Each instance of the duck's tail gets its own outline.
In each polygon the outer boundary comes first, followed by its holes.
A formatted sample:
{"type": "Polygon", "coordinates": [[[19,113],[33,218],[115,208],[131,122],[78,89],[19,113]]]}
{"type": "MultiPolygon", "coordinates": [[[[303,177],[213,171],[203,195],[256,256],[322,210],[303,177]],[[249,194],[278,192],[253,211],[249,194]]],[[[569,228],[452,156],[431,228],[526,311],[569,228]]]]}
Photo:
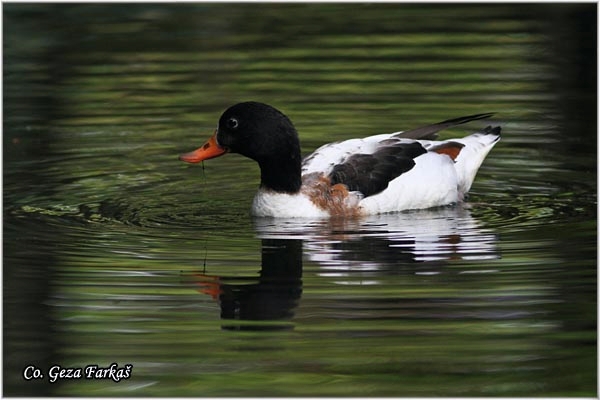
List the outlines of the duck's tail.
{"type": "Polygon", "coordinates": [[[501,134],[501,128],[498,126],[494,127],[488,126],[481,131],[459,139],[452,139],[453,142],[458,142],[464,146],[460,151],[455,160],[455,167],[458,174],[459,182],[459,192],[464,195],[469,191],[477,173],[483,161],[494,146],[500,140],[501,134]]]}

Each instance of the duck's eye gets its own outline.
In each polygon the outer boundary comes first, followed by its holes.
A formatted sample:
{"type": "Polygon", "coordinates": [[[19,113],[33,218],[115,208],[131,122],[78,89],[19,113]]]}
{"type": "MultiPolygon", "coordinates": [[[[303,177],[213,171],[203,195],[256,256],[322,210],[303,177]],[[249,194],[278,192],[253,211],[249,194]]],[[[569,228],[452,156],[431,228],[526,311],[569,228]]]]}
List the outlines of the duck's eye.
{"type": "Polygon", "coordinates": [[[233,129],[237,128],[239,124],[237,119],[235,118],[230,118],[227,122],[227,127],[231,129],[233,129]]]}

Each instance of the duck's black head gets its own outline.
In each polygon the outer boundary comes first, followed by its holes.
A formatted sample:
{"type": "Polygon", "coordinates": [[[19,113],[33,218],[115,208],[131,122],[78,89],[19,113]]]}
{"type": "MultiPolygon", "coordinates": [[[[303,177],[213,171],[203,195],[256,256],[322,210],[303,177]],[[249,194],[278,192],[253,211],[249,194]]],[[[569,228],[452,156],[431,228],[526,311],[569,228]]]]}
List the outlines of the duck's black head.
{"type": "MultiPolygon", "coordinates": [[[[289,118],[276,109],[266,104],[255,102],[246,102],[236,104],[225,111],[220,118],[217,131],[217,143],[231,152],[239,153],[258,162],[274,157],[278,157],[283,153],[292,153],[300,151],[297,132],[289,118]]],[[[286,154],[287,158],[293,154],[286,154]]]]}
{"type": "Polygon", "coordinates": [[[194,152],[180,156],[181,160],[189,162],[197,162],[212,158],[217,157],[227,152],[238,153],[258,162],[261,169],[261,186],[265,188],[280,192],[295,193],[299,191],[301,183],[301,160],[299,139],[295,128],[289,118],[275,108],[263,103],[253,102],[242,102],[229,108],[221,115],[215,135],[203,146],[194,152]]]}

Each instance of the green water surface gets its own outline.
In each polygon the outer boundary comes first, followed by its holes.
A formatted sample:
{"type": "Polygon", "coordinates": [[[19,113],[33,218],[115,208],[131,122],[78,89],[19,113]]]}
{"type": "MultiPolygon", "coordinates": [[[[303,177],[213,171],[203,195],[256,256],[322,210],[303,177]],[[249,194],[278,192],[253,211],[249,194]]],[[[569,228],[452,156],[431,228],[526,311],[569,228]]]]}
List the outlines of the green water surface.
{"type": "Polygon", "coordinates": [[[596,396],[597,390],[596,4],[282,4],[153,4],[7,4],[3,5],[3,395],[7,396],[394,396],[596,396]],[[501,125],[504,137],[485,160],[466,203],[440,209],[371,217],[360,220],[308,221],[253,219],[248,212],[259,178],[256,164],[235,154],[190,167],[176,157],[201,145],[213,132],[222,110],[244,99],[270,103],[285,112],[299,129],[304,155],[330,141],[408,129],[464,115],[494,111],[494,117],[442,132],[442,137],[462,136],[489,125],[501,125]],[[132,365],[129,379],[58,379],[51,384],[50,367],[107,367],[132,365]],[[24,380],[26,366],[38,367],[44,378],[24,380]]]}

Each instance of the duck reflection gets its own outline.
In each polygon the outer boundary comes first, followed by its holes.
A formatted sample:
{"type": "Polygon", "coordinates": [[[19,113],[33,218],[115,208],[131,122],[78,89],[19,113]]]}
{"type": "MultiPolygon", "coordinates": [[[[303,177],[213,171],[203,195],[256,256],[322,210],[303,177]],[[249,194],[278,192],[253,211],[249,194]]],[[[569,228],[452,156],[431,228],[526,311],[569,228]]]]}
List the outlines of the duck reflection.
{"type": "Polygon", "coordinates": [[[334,219],[308,222],[296,219],[256,219],[255,226],[258,236],[262,238],[293,238],[302,239],[304,243],[304,251],[310,260],[318,263],[321,267],[376,266],[401,266],[405,264],[411,269],[418,263],[446,262],[450,260],[482,260],[498,258],[496,235],[490,230],[481,227],[479,223],[463,205],[451,207],[372,216],[359,219],[334,219]]]}
{"type": "MultiPolygon", "coordinates": [[[[236,324],[224,324],[223,329],[292,329],[291,322],[302,292],[302,280],[303,258],[316,270],[316,275],[326,279],[333,284],[362,283],[378,284],[390,275],[427,275],[443,273],[450,262],[458,260],[468,261],[469,268],[475,268],[478,273],[485,272],[485,260],[499,258],[495,233],[481,227],[478,221],[462,205],[442,209],[374,216],[357,220],[318,220],[258,218],[254,220],[255,229],[262,242],[262,266],[258,282],[254,276],[251,283],[243,279],[200,275],[201,291],[210,295],[220,303],[222,320],[245,322],[236,324]],[[273,321],[267,324],[253,324],[248,321],[273,321]]],[[[453,268],[453,273],[462,272],[453,268]]]]}
{"type": "Polygon", "coordinates": [[[273,330],[292,329],[293,325],[289,322],[294,314],[294,310],[298,304],[302,291],[302,241],[298,239],[272,239],[262,239],[262,264],[258,281],[253,277],[254,283],[240,282],[240,278],[219,277],[201,274],[197,274],[197,284],[201,286],[201,292],[211,295],[220,305],[222,319],[232,321],[246,321],[242,323],[223,324],[223,329],[236,330],[273,330]],[[248,321],[274,321],[274,323],[253,324],[248,321]]]}

